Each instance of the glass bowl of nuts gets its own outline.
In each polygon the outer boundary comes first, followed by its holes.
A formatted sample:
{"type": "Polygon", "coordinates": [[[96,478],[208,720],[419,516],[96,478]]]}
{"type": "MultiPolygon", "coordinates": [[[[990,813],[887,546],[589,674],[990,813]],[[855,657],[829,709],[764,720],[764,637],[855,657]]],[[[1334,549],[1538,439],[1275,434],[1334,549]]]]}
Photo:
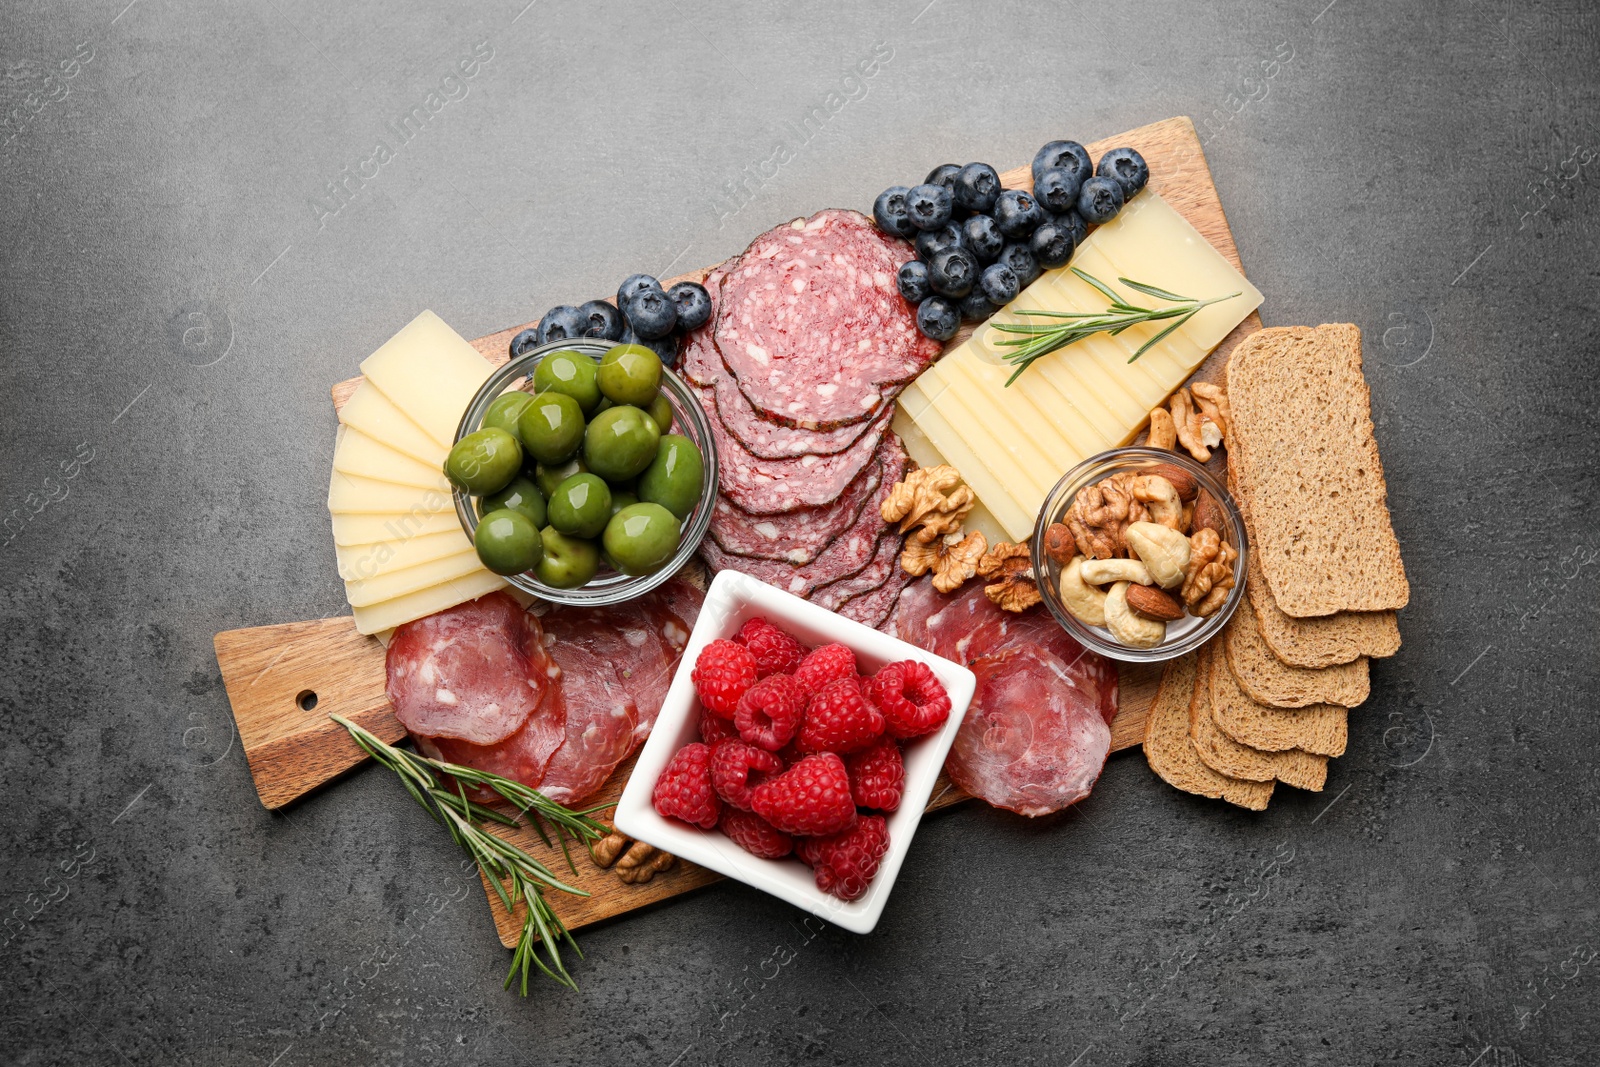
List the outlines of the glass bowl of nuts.
{"type": "Polygon", "coordinates": [[[1129,662],[1157,662],[1175,658],[1199,647],[1226,626],[1244,592],[1248,547],[1243,520],[1233,499],[1218,480],[1190,458],[1166,450],[1132,447],[1103,452],[1072,468],[1057,482],[1040,511],[1031,544],[1032,562],[1044,603],[1060,624],[1084,646],[1111,658],[1129,662]]]}

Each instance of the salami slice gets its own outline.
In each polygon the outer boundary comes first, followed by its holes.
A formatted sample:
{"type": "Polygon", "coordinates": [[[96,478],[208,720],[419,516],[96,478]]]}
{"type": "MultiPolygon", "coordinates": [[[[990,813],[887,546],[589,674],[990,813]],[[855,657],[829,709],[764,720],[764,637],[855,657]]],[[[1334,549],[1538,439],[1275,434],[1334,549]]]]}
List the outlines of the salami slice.
{"type": "Polygon", "coordinates": [[[878,539],[868,565],[855,575],[819,588],[811,598],[812,601],[830,610],[837,610],[850,599],[878,589],[900,572],[899,561],[901,538],[892,527],[880,523],[878,539]]]}
{"type": "Polygon", "coordinates": [[[871,418],[888,407],[892,387],[910,380],[938,355],[941,346],[918,332],[913,309],[898,295],[894,274],[914,254],[908,244],[877,231],[870,219],[854,211],[831,209],[762,234],[719,282],[722,299],[713,330],[716,350],[751,407],[765,419],[804,429],[825,431],[871,418]]]}
{"type": "Polygon", "coordinates": [[[632,698],[636,709],[635,743],[646,739],[661,709],[677,663],[688,636],[688,625],[665,606],[665,602],[653,593],[622,606],[594,608],[581,607],[553,609],[544,619],[545,630],[552,642],[552,653],[559,658],[567,646],[578,646],[601,661],[611,665],[619,683],[632,698]]]}
{"type": "Polygon", "coordinates": [[[754,456],[764,459],[781,459],[812,455],[829,455],[844,451],[856,442],[872,425],[870,418],[850,423],[831,430],[809,430],[790,426],[764,418],[754,410],[733,379],[724,373],[712,385],[717,417],[726,431],[754,456]]]}
{"type": "Polygon", "coordinates": [[[664,636],[680,656],[688,641],[690,631],[695,626],[705,594],[692,583],[680,576],[673,576],[647,596],[660,602],[661,606],[681,620],[686,628],[681,635],[671,630],[664,630],[664,636]]]}
{"type": "Polygon", "coordinates": [[[834,501],[821,507],[801,509],[781,516],[752,516],[733,506],[726,498],[719,495],[714,508],[709,532],[725,553],[799,564],[809,563],[859,518],[866,504],[881,484],[884,460],[893,456],[893,449],[880,449],[876,461],[858,475],[834,501]]]}
{"type": "Polygon", "coordinates": [[[1057,657],[1035,644],[1027,643],[979,658],[972,663],[978,688],[946,761],[946,771],[959,787],[993,805],[1034,817],[1057,811],[1088,796],[1109,755],[1111,735],[1094,695],[1077,686],[1057,657]]]}
{"type": "Polygon", "coordinates": [[[550,761],[537,788],[548,797],[569,807],[579,805],[598,791],[619,764],[632,752],[638,717],[637,705],[609,662],[578,644],[560,643],[551,649],[554,660],[561,666],[563,678],[562,693],[566,706],[565,739],[550,761]]]}
{"type": "MultiPolygon", "coordinates": [[[[532,787],[538,787],[554,754],[565,740],[565,706],[560,686],[552,685],[546,689],[540,704],[516,733],[494,745],[482,746],[448,738],[432,738],[422,735],[412,735],[420,752],[434,758],[503,776],[532,787]]],[[[497,795],[488,790],[468,788],[469,798],[482,802],[494,801],[497,795]]]]}
{"type": "Polygon", "coordinates": [[[477,745],[487,745],[502,741],[518,731],[540,703],[546,690],[559,675],[542,648],[540,623],[505,592],[495,592],[397,628],[386,653],[387,694],[398,719],[412,734],[455,739],[477,745]]]}
{"type": "Polygon", "coordinates": [[[855,595],[844,601],[838,609],[839,614],[874,628],[882,629],[892,615],[909,577],[901,572],[892,575],[879,587],[855,595]]]}

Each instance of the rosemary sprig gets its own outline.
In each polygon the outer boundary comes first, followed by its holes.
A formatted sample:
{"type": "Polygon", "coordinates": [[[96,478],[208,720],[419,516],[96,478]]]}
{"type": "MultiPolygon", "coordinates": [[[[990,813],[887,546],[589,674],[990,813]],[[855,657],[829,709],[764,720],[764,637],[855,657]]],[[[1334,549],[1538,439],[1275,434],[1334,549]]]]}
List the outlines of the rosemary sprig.
{"type": "Polygon", "coordinates": [[[1105,312],[1059,312],[1040,310],[1019,310],[1017,314],[1058,320],[1053,323],[1013,322],[991,322],[993,329],[1023,336],[996,342],[997,346],[1014,347],[1004,358],[1016,367],[1006,383],[1007,388],[1038,358],[1099,332],[1115,335],[1134,325],[1172,319],[1176,321],[1148,340],[1127,361],[1131,363],[1188,321],[1202,308],[1239,296],[1240,292],[1202,300],[1178,295],[1151,285],[1119,276],[1118,281],[1142,294],[1175,305],[1157,309],[1133,304],[1105,283],[1077,267],[1070,267],[1073,273],[1106,296],[1110,302],[1105,312]]]}
{"type": "Polygon", "coordinates": [[[586,845],[603,837],[609,829],[588,816],[604,806],[574,812],[518,782],[498,775],[426,757],[391,745],[339,715],[331,715],[375,761],[395,772],[408,792],[472,856],[510,913],[520,899],[526,904],[523,926],[505,983],[507,989],[520,973],[522,995],[527,995],[531,966],[568,988],[578,989],[562,960],[560,946],[564,939],[582,959],[581,949],[544,897],[546,887],[586,898],[590,894],[559,879],[548,867],[521,849],[481,828],[487,822],[518,826],[517,818],[467,798],[467,786],[485,788],[513,805],[549,846],[552,841],[545,824],[553,831],[574,874],[578,872],[566,845],[569,836],[586,845]],[[447,775],[458,783],[455,792],[446,787],[440,775],[447,775]]]}

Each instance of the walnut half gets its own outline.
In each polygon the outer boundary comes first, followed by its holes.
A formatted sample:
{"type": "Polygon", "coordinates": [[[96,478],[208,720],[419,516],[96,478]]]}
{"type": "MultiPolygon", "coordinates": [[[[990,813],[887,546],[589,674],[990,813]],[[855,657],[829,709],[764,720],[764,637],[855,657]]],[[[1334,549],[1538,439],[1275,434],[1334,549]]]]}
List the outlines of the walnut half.
{"type": "Polygon", "coordinates": [[[618,831],[614,831],[590,846],[590,856],[599,867],[613,869],[620,880],[628,884],[642,884],[650,881],[656,874],[671,868],[676,861],[673,855],[641,841],[635,841],[618,831]]]}
{"type": "Polygon", "coordinates": [[[977,565],[987,550],[987,540],[981,532],[973,531],[963,537],[958,530],[930,544],[912,538],[907,540],[901,555],[901,565],[905,572],[914,576],[926,575],[930,570],[934,573],[933,586],[938,592],[948,594],[960,588],[976,571],[977,565]]]}
{"type": "Polygon", "coordinates": [[[880,513],[885,522],[897,523],[900,534],[909,533],[916,540],[928,545],[960,529],[962,522],[975,505],[976,499],[971,489],[963,483],[959,472],[950,464],[910,471],[903,480],[895,485],[881,506],[880,513]]]}
{"type": "Polygon", "coordinates": [[[1038,589],[1029,549],[1026,545],[1002,542],[995,545],[978,563],[977,573],[992,583],[985,586],[985,593],[991,602],[1006,611],[1015,612],[1024,611],[1040,603],[1042,598],[1038,589]]]}

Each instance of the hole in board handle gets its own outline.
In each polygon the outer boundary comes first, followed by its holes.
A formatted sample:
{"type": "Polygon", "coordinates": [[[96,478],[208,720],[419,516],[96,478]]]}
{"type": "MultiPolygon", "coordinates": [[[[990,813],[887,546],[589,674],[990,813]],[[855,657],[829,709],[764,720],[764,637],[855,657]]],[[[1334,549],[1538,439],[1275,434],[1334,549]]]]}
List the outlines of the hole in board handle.
{"type": "Polygon", "coordinates": [[[295,698],[296,705],[303,711],[310,711],[316,708],[319,699],[317,693],[311,690],[302,690],[295,698]]]}

